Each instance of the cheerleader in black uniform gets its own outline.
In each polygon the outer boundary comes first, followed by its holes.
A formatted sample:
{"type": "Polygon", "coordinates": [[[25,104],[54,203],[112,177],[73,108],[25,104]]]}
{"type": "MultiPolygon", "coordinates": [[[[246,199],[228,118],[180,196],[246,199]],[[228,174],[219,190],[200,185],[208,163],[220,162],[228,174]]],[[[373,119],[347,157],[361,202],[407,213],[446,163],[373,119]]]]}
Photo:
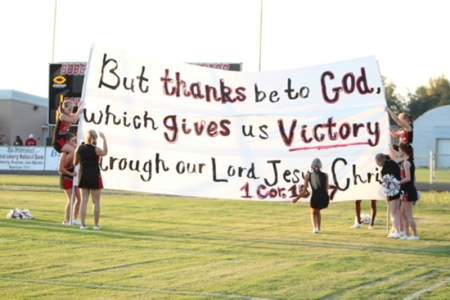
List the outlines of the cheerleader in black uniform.
{"type": "Polygon", "coordinates": [[[311,168],[313,172],[308,172],[305,177],[305,181],[301,193],[291,202],[295,203],[302,197],[307,193],[307,189],[310,183],[311,184],[312,190],[312,195],[310,199],[311,217],[313,228],[313,233],[319,233],[321,230],[321,214],[320,210],[328,207],[329,203],[329,196],[327,192],[329,188],[328,179],[328,174],[321,172],[322,165],[321,160],[317,158],[313,160],[311,168]]]}
{"type": "MultiPolygon", "coordinates": [[[[398,193],[392,196],[387,196],[387,202],[389,206],[390,213],[393,226],[393,231],[387,236],[390,238],[401,238],[400,229],[400,221],[399,203],[401,194],[399,189],[398,193]]],[[[375,159],[378,166],[383,168],[380,172],[383,177],[388,174],[394,177],[400,182],[401,178],[401,172],[398,163],[391,159],[390,156],[381,153],[376,155],[375,159]]]]}
{"type": "Polygon", "coordinates": [[[414,240],[418,240],[419,238],[417,234],[416,222],[413,216],[413,207],[414,203],[418,200],[418,194],[416,188],[414,184],[415,178],[415,166],[413,158],[413,148],[409,144],[402,143],[399,147],[399,152],[400,156],[405,158],[403,165],[401,187],[404,193],[403,197],[401,214],[404,226],[405,234],[401,239],[414,240]],[[410,226],[414,235],[410,235],[409,228],[410,226]]]}
{"type": "Polygon", "coordinates": [[[100,228],[98,224],[100,215],[100,198],[101,190],[103,187],[102,179],[99,165],[100,157],[107,155],[108,151],[106,139],[103,133],[99,132],[97,136],[97,131],[89,130],[86,134],[85,142],[83,143],[75,150],[74,165],[80,164],[79,174],[78,175],[79,183],[78,185],[81,190],[82,198],[80,216],[81,214],[81,224],[80,229],[87,229],[85,222],[87,204],[90,193],[92,197],[94,220],[94,230],[99,230],[100,228]],[[97,146],[97,139],[99,136],[103,141],[103,147],[101,148],[97,146]]]}

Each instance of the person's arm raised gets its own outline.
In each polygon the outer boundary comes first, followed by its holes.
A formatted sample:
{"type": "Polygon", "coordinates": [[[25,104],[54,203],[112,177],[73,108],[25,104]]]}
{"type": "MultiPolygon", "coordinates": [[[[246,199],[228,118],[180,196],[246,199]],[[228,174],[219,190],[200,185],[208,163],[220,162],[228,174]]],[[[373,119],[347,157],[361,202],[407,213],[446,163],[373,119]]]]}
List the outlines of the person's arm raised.
{"type": "Polygon", "coordinates": [[[407,122],[402,120],[394,113],[388,108],[390,107],[386,107],[385,109],[389,114],[391,117],[396,123],[407,131],[409,132],[412,131],[411,125],[407,122]]]}
{"type": "Polygon", "coordinates": [[[96,154],[99,156],[106,156],[108,152],[108,148],[107,143],[105,136],[102,132],[98,132],[100,138],[101,137],[103,141],[103,146],[102,148],[96,147],[96,154]]]}

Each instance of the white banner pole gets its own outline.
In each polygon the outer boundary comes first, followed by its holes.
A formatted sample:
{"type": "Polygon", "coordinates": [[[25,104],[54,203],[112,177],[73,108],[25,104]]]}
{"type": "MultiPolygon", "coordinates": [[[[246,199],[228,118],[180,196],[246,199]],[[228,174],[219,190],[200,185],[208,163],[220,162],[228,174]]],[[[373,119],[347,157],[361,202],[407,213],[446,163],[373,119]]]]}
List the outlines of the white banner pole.
{"type": "Polygon", "coordinates": [[[386,228],[388,235],[389,233],[389,203],[387,206],[387,213],[386,224],[386,228]]]}
{"type": "Polygon", "coordinates": [[[72,189],[70,205],[70,214],[69,223],[71,227],[73,225],[72,221],[73,223],[73,210],[74,194],[74,189],[75,187],[72,181],[72,189]]]}

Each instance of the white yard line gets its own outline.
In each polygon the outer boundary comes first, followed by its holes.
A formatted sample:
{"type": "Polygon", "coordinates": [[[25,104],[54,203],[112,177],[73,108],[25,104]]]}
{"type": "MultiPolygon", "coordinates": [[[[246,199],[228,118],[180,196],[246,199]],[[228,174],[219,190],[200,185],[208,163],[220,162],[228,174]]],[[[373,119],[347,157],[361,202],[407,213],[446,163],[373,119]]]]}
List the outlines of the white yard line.
{"type": "Polygon", "coordinates": [[[104,289],[121,290],[138,291],[160,293],[170,294],[189,295],[194,295],[207,296],[227,298],[235,299],[252,300],[272,300],[268,298],[257,298],[248,296],[234,295],[230,295],[217,293],[199,292],[168,290],[162,289],[142,288],[136,287],[116,286],[89,284],[76,283],[66,282],[50,281],[46,280],[33,280],[16,278],[4,277],[0,277],[0,280],[8,281],[36,283],[52,285],[69,286],[75,286],[89,288],[104,289]]]}
{"type": "Polygon", "coordinates": [[[423,293],[433,290],[449,283],[450,283],[450,278],[448,278],[434,285],[418,291],[409,296],[402,299],[403,300],[412,300],[416,298],[422,294],[423,293]]]}

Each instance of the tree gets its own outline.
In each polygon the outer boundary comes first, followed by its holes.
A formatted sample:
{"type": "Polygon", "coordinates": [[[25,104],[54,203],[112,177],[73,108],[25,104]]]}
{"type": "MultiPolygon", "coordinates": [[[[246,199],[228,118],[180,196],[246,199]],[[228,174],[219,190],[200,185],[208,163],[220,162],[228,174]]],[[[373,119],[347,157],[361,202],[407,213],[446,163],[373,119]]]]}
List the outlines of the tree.
{"type": "Polygon", "coordinates": [[[443,74],[442,76],[432,79],[434,78],[430,78],[428,86],[421,86],[417,88],[415,94],[409,94],[410,101],[408,107],[409,112],[413,115],[415,119],[427,111],[440,106],[446,105],[450,105],[450,83],[443,74]]]}
{"type": "MultiPolygon", "coordinates": [[[[406,107],[404,98],[400,95],[395,93],[396,87],[394,83],[386,81],[388,80],[383,75],[382,79],[385,90],[385,95],[387,103],[387,105],[392,111],[398,115],[399,113],[404,112],[406,107]]],[[[390,117],[390,121],[392,125],[397,124],[390,117]]]]}

